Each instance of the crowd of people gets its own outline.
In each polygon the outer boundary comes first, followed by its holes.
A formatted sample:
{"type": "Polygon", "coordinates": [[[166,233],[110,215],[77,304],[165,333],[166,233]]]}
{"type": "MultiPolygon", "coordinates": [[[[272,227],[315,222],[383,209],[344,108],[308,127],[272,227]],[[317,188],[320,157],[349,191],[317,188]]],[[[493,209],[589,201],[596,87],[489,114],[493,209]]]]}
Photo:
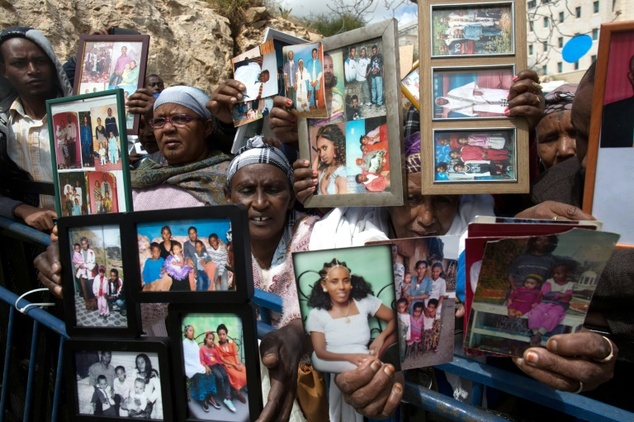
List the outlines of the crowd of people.
{"type": "MultiPolygon", "coordinates": [[[[367,241],[462,233],[474,215],[494,215],[493,200],[487,195],[421,195],[421,151],[407,144],[407,190],[406,205],[383,208],[334,208],[322,216],[306,216],[294,206],[320,190],[320,170],[312,168],[309,160],[296,160],[292,167],[284,153],[297,145],[296,118],[287,110],[293,100],[277,96],[269,117],[278,147],[252,141],[233,158],[229,154],[233,133],[231,105],[243,98],[245,85],[230,79],[220,84],[210,97],[194,87],[178,86],[167,88],[155,99],[150,88],[142,88],[128,97],[129,112],[144,115],[146,135],[153,134],[158,150],[143,159],[131,173],[134,210],[206,206],[240,202],[247,210],[255,287],[280,295],[283,300],[282,313],[271,315],[275,331],[264,337],[259,348],[263,366],[268,370],[266,404],[258,420],[302,420],[301,412],[295,404],[299,358],[313,351],[302,326],[291,256],[291,252],[362,245],[367,241]]],[[[16,189],[10,181],[30,179],[51,183],[49,150],[17,150],[15,139],[33,143],[34,125],[40,132],[46,124],[45,100],[71,94],[68,79],[42,32],[28,28],[10,28],[0,32],[0,64],[5,81],[13,88],[0,102],[7,124],[0,126],[2,187],[0,215],[20,220],[37,229],[50,231],[56,216],[46,195],[16,189]],[[27,66],[16,66],[14,57],[22,57],[27,66]],[[25,83],[36,74],[38,83],[25,83]]],[[[624,295],[633,296],[632,274],[625,271],[631,266],[631,251],[617,251],[595,294],[597,309],[603,313],[602,328],[612,331],[613,337],[588,332],[550,336],[545,348],[531,347],[513,361],[526,374],[554,388],[576,393],[613,385],[619,351],[631,357],[632,322],[622,305],[624,295]]],[[[576,130],[576,158],[557,163],[536,181],[532,193],[533,206],[517,212],[518,216],[565,220],[592,219],[579,209],[579,182],[587,149],[594,70],[594,65],[579,83],[571,112],[571,121],[576,130]]],[[[374,418],[389,417],[400,404],[404,387],[402,375],[380,360],[383,350],[362,355],[353,366],[333,376],[333,383],[340,389],[343,400],[360,414],[374,418]]],[[[514,118],[524,118],[535,129],[544,115],[544,99],[536,72],[525,70],[513,77],[504,114],[514,118]]],[[[58,245],[55,241],[36,261],[39,281],[62,296],[58,245]]],[[[164,333],[165,308],[157,307],[143,314],[144,331],[154,334],[164,333]]],[[[383,62],[369,65],[379,71],[372,81],[372,101],[381,104],[380,83],[383,62]]],[[[410,110],[405,132],[419,126],[417,110],[410,110]]],[[[340,408],[330,407],[330,420],[341,420],[340,408]]],[[[422,312],[433,319],[433,302],[429,300],[422,312]]]]}

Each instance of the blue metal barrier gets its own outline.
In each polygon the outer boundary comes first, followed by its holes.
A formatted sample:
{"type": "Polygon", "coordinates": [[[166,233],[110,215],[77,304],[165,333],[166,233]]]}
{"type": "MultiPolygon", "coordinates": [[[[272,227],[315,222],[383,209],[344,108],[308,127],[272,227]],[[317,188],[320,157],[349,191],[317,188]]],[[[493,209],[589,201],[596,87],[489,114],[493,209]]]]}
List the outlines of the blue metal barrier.
{"type": "MultiPolygon", "coordinates": [[[[437,366],[443,370],[474,381],[472,396],[476,398],[473,406],[411,383],[405,385],[404,400],[431,413],[436,414],[453,421],[489,421],[506,420],[478,407],[481,403],[482,387],[494,388],[557,410],[584,420],[601,421],[634,421],[633,413],[578,395],[557,391],[525,376],[513,374],[507,371],[461,357],[455,355],[453,362],[437,366]]],[[[24,299],[20,299],[15,294],[0,285],[0,299],[10,305],[2,388],[0,399],[0,420],[5,413],[8,393],[7,385],[16,312],[21,312],[33,319],[32,346],[29,362],[24,420],[29,422],[33,405],[33,379],[36,364],[35,355],[36,339],[39,332],[39,326],[43,326],[60,336],[60,342],[57,359],[57,368],[53,394],[51,421],[56,422],[59,416],[60,395],[62,383],[62,363],[64,340],[68,339],[65,328],[64,322],[24,299]]],[[[30,242],[45,245],[49,243],[48,236],[15,222],[0,218],[0,227],[30,242]]],[[[282,300],[278,296],[256,289],[253,302],[264,308],[278,312],[282,310],[282,300]]],[[[268,319],[258,323],[258,335],[260,337],[273,330],[268,319]]]]}

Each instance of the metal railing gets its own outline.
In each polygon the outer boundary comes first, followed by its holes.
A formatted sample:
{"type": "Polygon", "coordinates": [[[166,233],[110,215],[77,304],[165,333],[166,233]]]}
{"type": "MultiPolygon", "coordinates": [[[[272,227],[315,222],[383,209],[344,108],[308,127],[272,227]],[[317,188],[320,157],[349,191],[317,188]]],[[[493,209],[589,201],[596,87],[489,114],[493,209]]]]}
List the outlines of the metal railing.
{"type": "MultiPolygon", "coordinates": [[[[489,421],[506,420],[481,408],[483,386],[497,389],[551,408],[583,420],[602,421],[616,421],[634,420],[634,413],[605,404],[583,396],[555,390],[527,377],[454,355],[453,362],[437,366],[440,369],[474,381],[471,404],[464,403],[439,393],[408,382],[405,387],[404,400],[429,412],[454,421],[489,421]]],[[[23,421],[33,420],[31,411],[34,407],[33,391],[35,383],[37,340],[42,326],[59,336],[59,346],[57,352],[54,384],[49,399],[50,409],[50,421],[55,422],[60,418],[60,398],[62,394],[62,362],[64,342],[68,338],[63,321],[5,288],[0,285],[0,299],[9,305],[8,323],[5,340],[5,351],[0,404],[0,420],[5,420],[4,416],[8,400],[8,380],[14,334],[15,319],[18,314],[23,314],[33,320],[31,336],[31,349],[28,361],[28,373],[25,390],[25,401],[23,421]]],[[[49,243],[48,236],[12,221],[0,218],[1,236],[6,236],[5,230],[11,231],[12,240],[18,237],[27,242],[33,242],[43,246],[49,243]]],[[[279,312],[282,307],[281,297],[257,289],[253,301],[259,306],[279,312]]],[[[258,322],[258,336],[260,337],[273,330],[265,315],[263,321],[258,322]]]]}

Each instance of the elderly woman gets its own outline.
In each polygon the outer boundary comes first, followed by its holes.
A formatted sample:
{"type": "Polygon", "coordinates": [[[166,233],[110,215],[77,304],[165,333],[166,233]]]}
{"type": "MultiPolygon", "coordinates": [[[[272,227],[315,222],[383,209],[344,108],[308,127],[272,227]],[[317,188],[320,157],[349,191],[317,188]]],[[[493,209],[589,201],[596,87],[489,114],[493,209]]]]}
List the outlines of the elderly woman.
{"type": "Polygon", "coordinates": [[[577,88],[577,84],[564,84],[545,96],[545,102],[544,117],[540,120],[535,129],[537,147],[537,151],[541,164],[545,170],[576,155],[576,132],[572,124],[571,117],[572,113],[571,110],[575,92],[577,88]]]}

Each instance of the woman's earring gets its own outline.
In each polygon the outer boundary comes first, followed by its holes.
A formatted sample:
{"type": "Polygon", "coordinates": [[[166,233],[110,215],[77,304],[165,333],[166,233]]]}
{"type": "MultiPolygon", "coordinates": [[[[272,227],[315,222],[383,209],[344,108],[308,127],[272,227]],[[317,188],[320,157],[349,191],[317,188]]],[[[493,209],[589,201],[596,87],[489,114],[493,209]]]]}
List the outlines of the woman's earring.
{"type": "Polygon", "coordinates": [[[322,288],[323,292],[327,293],[328,292],[327,288],[324,287],[322,288]]]}

